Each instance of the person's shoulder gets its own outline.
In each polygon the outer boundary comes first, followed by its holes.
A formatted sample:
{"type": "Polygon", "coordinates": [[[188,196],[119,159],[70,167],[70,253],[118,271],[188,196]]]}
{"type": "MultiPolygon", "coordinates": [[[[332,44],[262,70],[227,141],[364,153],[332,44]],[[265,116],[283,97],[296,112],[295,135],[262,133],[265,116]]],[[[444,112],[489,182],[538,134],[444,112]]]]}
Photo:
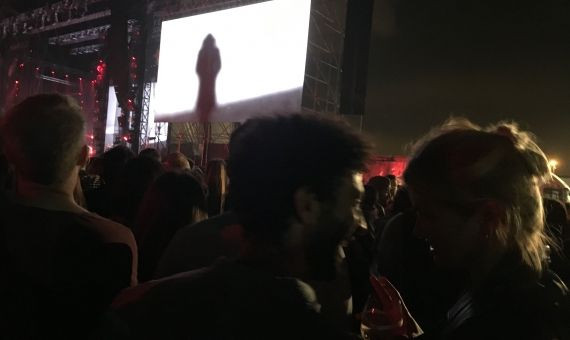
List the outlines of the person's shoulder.
{"type": "MultiPolygon", "coordinates": [[[[550,310],[552,314],[557,314],[561,313],[567,316],[566,320],[570,322],[570,291],[567,286],[557,274],[550,270],[546,270],[543,274],[540,281],[536,285],[536,289],[539,293],[537,294],[541,299],[542,304],[546,310],[550,310]]],[[[568,327],[570,327],[569,323],[568,327]]]]}
{"type": "Polygon", "coordinates": [[[235,261],[221,261],[211,266],[178,274],[158,280],[151,281],[123,291],[112,305],[114,309],[135,335],[163,334],[166,328],[172,334],[184,334],[193,338],[206,338],[202,334],[224,335],[220,338],[258,338],[254,334],[268,334],[281,326],[284,319],[288,321],[288,327],[275,339],[298,339],[300,334],[320,334],[320,322],[316,300],[316,295],[310,286],[294,278],[280,277],[250,267],[235,261]],[[225,324],[225,329],[211,329],[212,325],[225,324]],[[187,320],[194,320],[191,325],[187,320]]]}
{"type": "Polygon", "coordinates": [[[89,227],[99,234],[104,241],[111,243],[125,243],[131,245],[135,244],[135,240],[132,232],[130,229],[123,225],[114,221],[107,219],[94,213],[86,212],[81,215],[88,223],[89,227]]]}
{"type": "Polygon", "coordinates": [[[133,287],[123,290],[115,299],[112,305],[113,309],[127,309],[132,305],[148,303],[154,300],[163,298],[167,295],[177,295],[177,289],[188,287],[191,287],[194,282],[198,281],[211,271],[211,267],[206,267],[200,269],[184,272],[158,279],[145,282],[133,287]]]}
{"type": "Polygon", "coordinates": [[[2,218],[2,225],[9,230],[14,230],[18,233],[31,232],[38,233],[51,234],[55,233],[61,236],[72,237],[88,237],[92,236],[97,237],[95,231],[89,227],[93,224],[84,218],[81,210],[55,210],[21,203],[13,198],[6,199],[0,210],[0,215],[2,218]]]}
{"type": "MultiPolygon", "coordinates": [[[[570,339],[570,298],[569,291],[565,283],[553,272],[547,269],[543,271],[538,280],[529,280],[529,283],[522,282],[512,287],[513,293],[509,300],[505,301],[507,306],[509,316],[503,317],[508,320],[511,319],[513,325],[517,324],[521,324],[526,333],[533,334],[532,339],[570,339]]],[[[525,339],[521,335],[521,339],[525,339]]]]}
{"type": "Polygon", "coordinates": [[[231,212],[226,212],[221,214],[204,220],[193,224],[188,225],[180,229],[179,234],[190,233],[213,232],[219,232],[219,230],[229,225],[238,224],[238,219],[235,213],[231,212]]]}
{"type": "Polygon", "coordinates": [[[218,215],[193,224],[187,225],[179,229],[174,236],[171,242],[172,247],[181,247],[185,248],[189,245],[195,245],[201,243],[208,242],[208,240],[220,240],[224,236],[223,232],[228,226],[237,225],[238,221],[237,216],[233,213],[229,212],[218,215]]]}

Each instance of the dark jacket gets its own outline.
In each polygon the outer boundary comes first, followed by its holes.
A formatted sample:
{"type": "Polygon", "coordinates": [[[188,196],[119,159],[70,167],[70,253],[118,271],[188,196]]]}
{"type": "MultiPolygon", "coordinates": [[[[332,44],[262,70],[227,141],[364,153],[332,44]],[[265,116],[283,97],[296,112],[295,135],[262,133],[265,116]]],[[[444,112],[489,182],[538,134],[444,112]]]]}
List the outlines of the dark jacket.
{"type": "Polygon", "coordinates": [[[133,260],[133,253],[137,250],[129,247],[129,239],[134,246],[134,238],[126,228],[87,213],[82,215],[63,211],[53,211],[2,202],[0,210],[0,292],[0,339],[84,339],[103,321],[106,310],[117,293],[131,284],[133,260]],[[116,228],[116,236],[106,231],[116,228]],[[115,241],[124,237],[126,243],[115,241]]]}
{"type": "Polygon", "coordinates": [[[326,326],[317,311],[318,307],[314,291],[306,284],[293,278],[278,277],[249,267],[240,263],[222,261],[210,267],[183,273],[159,280],[151,281],[122,292],[115,302],[116,312],[128,331],[126,338],[137,339],[324,339],[346,338],[341,334],[335,334],[333,329],[326,326]]]}
{"type": "Polygon", "coordinates": [[[445,340],[476,339],[559,340],[570,339],[570,304],[568,290],[566,286],[555,273],[547,270],[540,276],[523,264],[519,257],[513,255],[505,257],[482,286],[475,291],[467,291],[448,312],[448,319],[440,338],[445,340]]]}

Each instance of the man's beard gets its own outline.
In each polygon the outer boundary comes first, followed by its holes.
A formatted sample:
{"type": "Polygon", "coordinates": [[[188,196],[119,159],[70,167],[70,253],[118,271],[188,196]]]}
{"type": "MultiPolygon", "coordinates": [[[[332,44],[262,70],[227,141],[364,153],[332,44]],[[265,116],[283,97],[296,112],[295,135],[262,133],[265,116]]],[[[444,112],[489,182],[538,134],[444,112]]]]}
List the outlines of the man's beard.
{"type": "Polygon", "coordinates": [[[350,227],[346,221],[339,221],[334,219],[333,211],[325,211],[322,216],[320,223],[316,231],[311,237],[307,244],[305,253],[306,259],[310,274],[310,278],[317,281],[330,281],[335,279],[337,274],[340,262],[339,246],[341,241],[346,237],[346,234],[350,227]]]}

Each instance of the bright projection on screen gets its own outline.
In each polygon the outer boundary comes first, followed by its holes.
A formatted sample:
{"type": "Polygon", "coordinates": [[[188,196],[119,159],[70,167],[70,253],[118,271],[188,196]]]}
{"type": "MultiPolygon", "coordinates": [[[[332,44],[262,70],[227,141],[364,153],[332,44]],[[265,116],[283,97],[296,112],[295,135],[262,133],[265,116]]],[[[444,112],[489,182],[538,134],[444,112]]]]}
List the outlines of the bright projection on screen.
{"type": "Polygon", "coordinates": [[[210,121],[242,121],[252,116],[300,111],[306,57],[310,8],[310,0],[274,0],[256,4],[162,22],[158,75],[154,107],[156,121],[180,122],[198,120],[198,107],[212,107],[210,121]],[[215,92],[215,101],[198,99],[208,97],[201,94],[215,92]],[[207,35],[213,36],[215,47],[208,45],[207,35]],[[201,70],[208,70],[198,72],[198,62],[201,70]]]}

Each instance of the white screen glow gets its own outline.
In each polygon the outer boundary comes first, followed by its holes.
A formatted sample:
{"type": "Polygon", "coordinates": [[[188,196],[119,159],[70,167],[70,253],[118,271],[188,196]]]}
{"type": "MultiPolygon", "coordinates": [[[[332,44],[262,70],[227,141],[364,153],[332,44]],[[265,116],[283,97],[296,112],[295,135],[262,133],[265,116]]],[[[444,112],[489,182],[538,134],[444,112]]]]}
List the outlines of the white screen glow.
{"type": "Polygon", "coordinates": [[[216,105],[211,117],[211,121],[241,121],[254,115],[300,111],[302,89],[304,78],[310,10],[310,0],[274,0],[256,4],[162,22],[158,77],[154,107],[157,121],[191,121],[197,119],[196,106],[198,97],[199,79],[196,70],[198,55],[206,36],[210,34],[214,37],[220,55],[221,67],[216,79],[216,105]]]}

